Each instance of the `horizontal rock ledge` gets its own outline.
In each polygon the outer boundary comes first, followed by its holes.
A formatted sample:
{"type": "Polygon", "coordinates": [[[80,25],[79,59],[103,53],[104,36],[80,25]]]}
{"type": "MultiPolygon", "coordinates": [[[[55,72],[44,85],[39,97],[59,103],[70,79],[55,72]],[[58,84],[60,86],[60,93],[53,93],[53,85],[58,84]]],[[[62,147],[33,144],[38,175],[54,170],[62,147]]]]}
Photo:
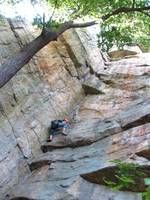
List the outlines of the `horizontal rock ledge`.
{"type": "Polygon", "coordinates": [[[89,145],[95,142],[104,138],[118,133],[124,130],[127,130],[150,122],[150,99],[143,100],[139,101],[134,105],[130,106],[115,116],[103,121],[97,120],[99,119],[88,120],[83,122],[77,123],[71,131],[68,136],[63,139],[61,137],[60,139],[56,137],[56,141],[54,137],[53,142],[47,143],[43,143],[41,146],[42,151],[45,152],[57,149],[69,147],[73,148],[83,146],[89,145]]]}
{"type": "Polygon", "coordinates": [[[90,123],[90,126],[88,121],[86,122],[78,123],[71,132],[64,140],[65,141],[58,140],[58,138],[52,142],[47,143],[47,142],[42,144],[41,147],[41,148],[44,153],[51,150],[64,148],[68,147],[75,148],[77,147],[89,145],[106,137],[119,132],[122,131],[122,130],[119,125],[116,121],[105,121],[93,120],[91,125],[90,123]]]}

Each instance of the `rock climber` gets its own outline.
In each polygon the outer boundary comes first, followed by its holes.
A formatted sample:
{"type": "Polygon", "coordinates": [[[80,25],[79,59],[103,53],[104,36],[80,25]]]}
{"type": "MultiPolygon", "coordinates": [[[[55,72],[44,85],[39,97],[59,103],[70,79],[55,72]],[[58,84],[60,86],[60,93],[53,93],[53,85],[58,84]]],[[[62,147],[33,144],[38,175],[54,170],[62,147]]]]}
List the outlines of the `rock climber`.
{"type": "Polygon", "coordinates": [[[62,119],[64,120],[55,120],[51,122],[50,134],[48,140],[48,142],[51,142],[52,141],[54,136],[57,132],[61,132],[63,135],[67,136],[66,130],[69,126],[69,120],[66,118],[62,119]]]}

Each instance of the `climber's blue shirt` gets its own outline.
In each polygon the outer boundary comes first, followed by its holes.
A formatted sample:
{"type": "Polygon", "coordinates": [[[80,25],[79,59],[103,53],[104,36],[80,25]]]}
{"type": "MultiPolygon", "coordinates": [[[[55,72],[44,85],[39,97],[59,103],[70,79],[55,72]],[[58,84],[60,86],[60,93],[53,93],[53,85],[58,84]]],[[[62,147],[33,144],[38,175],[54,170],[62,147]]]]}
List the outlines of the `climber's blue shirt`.
{"type": "Polygon", "coordinates": [[[59,131],[60,128],[68,128],[69,126],[69,124],[64,120],[55,120],[51,122],[51,133],[52,135],[56,133],[58,131],[59,131]]]}

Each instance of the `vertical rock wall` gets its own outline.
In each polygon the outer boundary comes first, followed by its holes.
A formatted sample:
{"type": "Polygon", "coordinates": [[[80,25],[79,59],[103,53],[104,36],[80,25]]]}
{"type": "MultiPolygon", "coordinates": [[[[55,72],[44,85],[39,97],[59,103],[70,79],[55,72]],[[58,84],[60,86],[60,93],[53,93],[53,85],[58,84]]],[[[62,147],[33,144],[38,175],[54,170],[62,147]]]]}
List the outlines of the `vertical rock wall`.
{"type": "MultiPolygon", "coordinates": [[[[21,177],[24,177],[25,174],[30,174],[26,159],[36,155],[40,152],[40,143],[46,139],[48,132],[48,128],[50,125],[50,121],[56,118],[61,118],[65,116],[73,116],[74,110],[82,99],[84,94],[81,84],[82,80],[88,75],[90,62],[89,64],[89,58],[88,46],[85,47],[86,41],[82,42],[82,35],[79,36],[79,31],[72,30],[67,32],[56,42],[49,44],[34,56],[31,61],[18,72],[4,87],[0,89],[0,196],[13,185],[18,183],[21,177]]],[[[6,60],[14,55],[25,45],[30,41],[34,39],[37,34],[28,23],[27,25],[22,21],[13,21],[4,19],[0,27],[0,62],[1,64],[6,60]]],[[[100,62],[102,61],[100,57],[100,62]]]]}
{"type": "MultiPolygon", "coordinates": [[[[4,87],[0,89],[0,199],[21,199],[22,196],[27,199],[46,200],[83,200],[93,200],[97,199],[102,200],[141,200],[141,196],[135,193],[118,191],[114,192],[103,186],[103,175],[111,174],[110,170],[114,168],[109,161],[113,159],[120,159],[129,162],[139,163],[145,170],[145,165],[149,168],[149,142],[150,116],[149,112],[150,108],[149,92],[150,82],[149,74],[150,70],[149,61],[144,61],[148,54],[137,55],[133,58],[112,62],[104,62],[101,54],[96,45],[96,29],[90,27],[89,29],[75,30],[69,30],[62,35],[57,42],[50,43],[34,56],[31,61],[10,80],[4,87]],[[58,135],[51,143],[45,143],[51,119],[62,118],[67,115],[72,123],[67,136],[58,135]],[[145,157],[140,159],[139,155],[145,157]]],[[[19,51],[22,47],[35,38],[38,33],[33,30],[30,26],[21,21],[13,21],[4,19],[3,23],[0,27],[0,49],[1,63],[19,51]]],[[[145,176],[149,176],[148,170],[145,176]]]]}

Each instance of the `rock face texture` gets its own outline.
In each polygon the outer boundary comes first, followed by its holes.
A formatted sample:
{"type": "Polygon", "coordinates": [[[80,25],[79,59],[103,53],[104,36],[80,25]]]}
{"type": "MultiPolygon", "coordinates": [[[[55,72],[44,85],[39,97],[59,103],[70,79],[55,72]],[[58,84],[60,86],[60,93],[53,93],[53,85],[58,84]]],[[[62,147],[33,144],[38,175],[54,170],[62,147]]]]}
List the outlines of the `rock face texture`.
{"type": "MultiPolygon", "coordinates": [[[[150,82],[150,62],[148,59],[148,54],[138,54],[134,57],[111,62],[105,59],[96,45],[96,27],[82,30],[72,30],[68,31],[61,36],[57,42],[50,43],[34,56],[31,61],[18,72],[16,76],[0,89],[0,199],[5,200],[29,199],[36,200],[79,200],[83,199],[88,200],[142,200],[139,194],[127,191],[119,191],[113,192],[99,181],[94,178],[102,175],[101,170],[106,171],[112,167],[109,161],[113,159],[120,159],[124,161],[137,163],[144,167],[149,167],[150,152],[149,148],[150,140],[150,96],[149,92],[150,82]],[[51,120],[65,117],[66,115],[70,120],[70,126],[68,132],[68,136],[59,135],[55,137],[53,141],[49,143],[45,142],[48,135],[51,120]]],[[[13,21],[5,19],[0,27],[0,60],[1,64],[7,59],[15,54],[38,34],[27,24],[22,21],[13,21]]]]}

